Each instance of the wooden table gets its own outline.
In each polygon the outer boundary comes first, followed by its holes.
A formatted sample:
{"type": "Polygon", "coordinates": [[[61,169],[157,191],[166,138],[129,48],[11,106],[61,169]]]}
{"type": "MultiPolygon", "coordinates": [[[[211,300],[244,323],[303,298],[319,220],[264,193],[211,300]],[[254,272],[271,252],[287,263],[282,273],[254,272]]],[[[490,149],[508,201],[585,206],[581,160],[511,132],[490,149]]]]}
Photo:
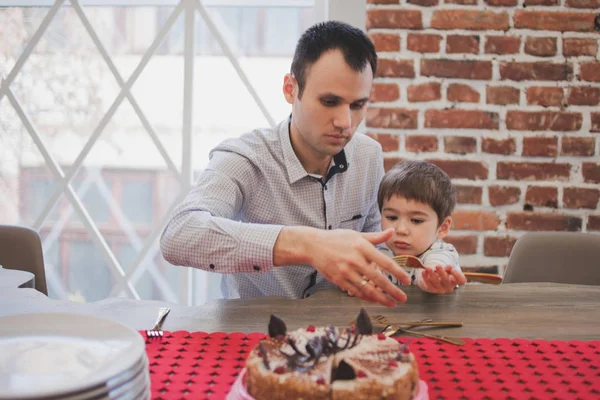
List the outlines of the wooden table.
{"type": "Polygon", "coordinates": [[[270,314],[274,313],[283,319],[290,329],[306,326],[310,324],[321,325],[329,324],[345,326],[356,317],[362,306],[372,315],[382,314],[392,321],[417,321],[428,317],[438,321],[463,321],[463,328],[436,329],[435,333],[462,337],[570,339],[590,340],[600,338],[600,286],[566,285],[544,283],[495,285],[471,285],[459,289],[453,293],[439,296],[427,294],[414,287],[406,288],[409,301],[392,309],[367,303],[347,296],[340,291],[324,291],[304,300],[295,300],[279,298],[259,298],[244,300],[219,300],[197,308],[197,320],[192,323],[197,330],[216,331],[266,332],[267,324],[270,314]]]}
{"type": "MultiPolygon", "coordinates": [[[[488,285],[468,285],[452,293],[439,296],[424,293],[415,287],[406,287],[409,301],[392,309],[364,302],[336,290],[319,292],[308,299],[300,300],[276,297],[230,300],[218,300],[199,306],[188,307],[159,301],[141,301],[119,298],[115,298],[84,304],[49,299],[33,289],[0,288],[0,316],[39,312],[70,312],[100,316],[115,320],[138,330],[151,328],[156,318],[158,307],[166,305],[172,308],[163,328],[169,330],[243,332],[266,332],[270,314],[275,313],[285,321],[290,330],[312,324],[345,326],[356,317],[361,307],[365,307],[370,314],[382,314],[394,322],[420,320],[426,318],[449,321],[463,321],[463,328],[435,329],[435,333],[463,337],[565,339],[578,339],[583,340],[600,339],[600,286],[570,285],[543,283],[522,284],[488,285]]],[[[0,282],[4,279],[5,270],[0,270],[0,282]]]]}

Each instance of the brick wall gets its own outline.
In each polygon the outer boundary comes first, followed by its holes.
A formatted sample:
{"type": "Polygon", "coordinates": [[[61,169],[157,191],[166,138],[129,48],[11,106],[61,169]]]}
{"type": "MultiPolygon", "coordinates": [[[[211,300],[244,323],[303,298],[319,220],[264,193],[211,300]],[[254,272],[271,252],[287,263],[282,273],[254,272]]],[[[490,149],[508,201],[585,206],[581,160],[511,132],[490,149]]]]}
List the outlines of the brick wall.
{"type": "Polygon", "coordinates": [[[515,240],[528,231],[571,231],[600,232],[600,0],[367,0],[367,31],[377,47],[380,60],[367,117],[367,133],[383,144],[387,169],[403,157],[429,160],[443,168],[452,178],[458,193],[458,206],[453,216],[455,221],[449,241],[461,252],[461,263],[465,268],[502,272],[515,240]]]}

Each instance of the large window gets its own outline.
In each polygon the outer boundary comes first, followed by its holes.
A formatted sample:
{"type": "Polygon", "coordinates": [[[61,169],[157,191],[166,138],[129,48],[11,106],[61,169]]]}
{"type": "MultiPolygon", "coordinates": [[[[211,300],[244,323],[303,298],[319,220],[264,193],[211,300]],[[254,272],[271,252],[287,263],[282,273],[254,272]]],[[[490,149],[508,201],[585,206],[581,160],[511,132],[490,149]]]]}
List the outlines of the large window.
{"type": "Polygon", "coordinates": [[[190,276],[187,268],[172,267],[161,258],[157,243],[168,214],[192,185],[193,175],[205,167],[210,149],[223,140],[287,117],[289,108],[280,91],[283,74],[288,73],[296,40],[307,27],[319,20],[324,0],[205,0],[201,2],[170,0],[81,0],[75,3],[45,0],[10,1],[0,0],[0,76],[4,82],[0,90],[0,223],[19,223],[35,227],[42,235],[50,297],[87,301],[121,295],[145,298],[201,302],[217,295],[218,277],[201,273],[190,276]],[[189,291],[189,278],[197,285],[189,291]]]}

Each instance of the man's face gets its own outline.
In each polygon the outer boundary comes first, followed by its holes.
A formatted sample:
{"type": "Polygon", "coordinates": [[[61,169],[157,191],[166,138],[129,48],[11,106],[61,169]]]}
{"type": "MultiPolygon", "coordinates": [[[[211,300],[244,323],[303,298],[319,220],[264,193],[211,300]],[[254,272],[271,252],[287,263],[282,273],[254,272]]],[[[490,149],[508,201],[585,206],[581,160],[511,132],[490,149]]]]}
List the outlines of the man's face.
{"type": "Polygon", "coordinates": [[[313,157],[328,157],[339,153],[350,140],[365,116],[367,103],[372,85],[373,75],[369,64],[360,72],[353,71],[347,64],[341,51],[333,50],[323,54],[307,71],[305,87],[300,99],[298,95],[298,85],[294,78],[288,75],[284,82],[284,92],[286,99],[292,106],[292,136],[297,148],[294,150],[304,153],[308,152],[313,157]]]}

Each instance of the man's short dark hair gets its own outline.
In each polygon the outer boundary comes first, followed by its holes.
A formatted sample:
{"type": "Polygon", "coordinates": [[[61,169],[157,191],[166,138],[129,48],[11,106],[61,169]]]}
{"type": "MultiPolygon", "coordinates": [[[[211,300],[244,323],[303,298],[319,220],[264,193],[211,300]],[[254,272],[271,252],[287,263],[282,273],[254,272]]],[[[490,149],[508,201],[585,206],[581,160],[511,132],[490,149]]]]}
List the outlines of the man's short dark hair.
{"type": "Polygon", "coordinates": [[[449,176],[445,172],[435,165],[426,161],[412,160],[403,160],[390,169],[384,176],[380,184],[378,194],[378,204],[381,212],[384,201],[388,200],[395,195],[401,196],[407,199],[417,201],[429,205],[436,213],[438,217],[438,224],[441,224],[446,217],[450,216],[455,207],[456,199],[456,194],[449,176]]]}
{"type": "Polygon", "coordinates": [[[366,66],[370,65],[374,76],[376,71],[377,63],[377,57],[374,45],[363,31],[345,23],[337,21],[326,21],[312,26],[304,32],[297,43],[291,67],[291,73],[297,81],[299,88],[298,97],[300,98],[305,87],[308,70],[325,52],[339,49],[343,54],[347,65],[356,72],[362,72],[366,66]]]}

